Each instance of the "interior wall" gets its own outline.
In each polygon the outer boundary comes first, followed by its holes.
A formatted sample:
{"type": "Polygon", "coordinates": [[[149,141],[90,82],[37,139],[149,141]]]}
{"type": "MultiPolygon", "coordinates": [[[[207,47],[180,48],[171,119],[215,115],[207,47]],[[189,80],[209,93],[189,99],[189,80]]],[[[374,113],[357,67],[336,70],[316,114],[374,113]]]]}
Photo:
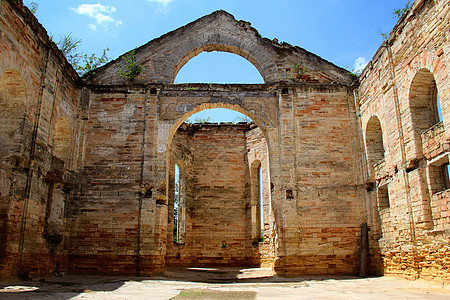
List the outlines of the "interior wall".
{"type": "MultiPolygon", "coordinates": [[[[421,278],[448,280],[450,273],[443,258],[449,255],[448,233],[449,227],[446,208],[449,202],[448,190],[442,186],[444,164],[448,161],[449,114],[448,110],[449,96],[449,59],[448,24],[443,20],[448,18],[450,8],[447,1],[415,1],[408,13],[403,16],[360,76],[357,104],[361,117],[361,128],[366,128],[374,116],[380,120],[385,154],[384,160],[377,163],[363,161],[368,169],[373,168],[374,172],[365,174],[367,186],[366,203],[369,226],[375,230],[370,230],[371,273],[397,275],[412,279],[421,278]],[[443,122],[437,123],[437,97],[438,92],[442,110],[443,122]]],[[[370,134],[367,130],[363,134],[366,141],[370,134]]],[[[367,145],[366,156],[372,150],[367,145]]]]}

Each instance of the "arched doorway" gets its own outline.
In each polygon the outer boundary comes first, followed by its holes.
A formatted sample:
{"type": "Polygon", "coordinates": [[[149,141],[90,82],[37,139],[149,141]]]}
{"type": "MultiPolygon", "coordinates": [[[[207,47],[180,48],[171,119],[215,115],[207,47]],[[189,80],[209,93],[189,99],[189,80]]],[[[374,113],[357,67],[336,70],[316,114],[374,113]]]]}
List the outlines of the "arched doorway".
{"type": "MultiPolygon", "coordinates": [[[[271,267],[274,260],[275,222],[271,203],[269,154],[265,131],[247,116],[255,117],[237,106],[234,109],[245,113],[245,117],[233,123],[185,122],[196,112],[203,111],[205,107],[212,108],[210,104],[195,109],[175,122],[172,128],[167,148],[167,166],[166,170],[168,203],[166,266],[173,266],[258,266],[271,267]]],[[[225,106],[217,103],[215,108],[225,106]]]]}

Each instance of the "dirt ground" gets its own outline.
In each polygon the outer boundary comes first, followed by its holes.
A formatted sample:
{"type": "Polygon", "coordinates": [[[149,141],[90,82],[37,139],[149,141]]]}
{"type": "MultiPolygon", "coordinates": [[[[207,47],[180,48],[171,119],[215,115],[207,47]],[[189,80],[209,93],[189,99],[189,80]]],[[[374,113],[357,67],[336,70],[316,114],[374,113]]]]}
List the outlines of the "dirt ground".
{"type": "Polygon", "coordinates": [[[34,278],[30,281],[18,282],[0,283],[0,299],[131,299],[268,299],[378,299],[450,299],[450,286],[421,280],[413,281],[391,277],[364,278],[352,277],[317,277],[283,278],[273,277],[269,269],[209,268],[191,268],[187,269],[169,269],[164,276],[156,277],[132,277],[86,276],[69,276],[42,278],[34,278]]]}

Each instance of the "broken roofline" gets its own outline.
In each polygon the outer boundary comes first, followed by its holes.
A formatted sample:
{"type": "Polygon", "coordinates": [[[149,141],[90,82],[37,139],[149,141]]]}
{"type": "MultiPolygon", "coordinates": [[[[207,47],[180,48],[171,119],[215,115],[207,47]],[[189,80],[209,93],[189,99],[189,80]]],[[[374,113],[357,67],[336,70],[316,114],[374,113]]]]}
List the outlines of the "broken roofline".
{"type": "MultiPolygon", "coordinates": [[[[107,73],[110,68],[116,71],[124,67],[122,57],[135,51],[136,61],[140,64],[148,64],[153,70],[146,70],[151,83],[173,83],[177,73],[184,65],[188,61],[193,57],[204,51],[220,51],[233,53],[246,59],[256,67],[264,79],[265,83],[291,80],[282,76],[286,73],[285,69],[299,63],[304,64],[316,76],[326,81],[349,85],[353,85],[355,78],[346,70],[298,46],[293,46],[285,42],[279,43],[277,39],[272,40],[262,37],[256,29],[251,27],[251,23],[244,21],[238,21],[229,13],[223,10],[218,10],[154,39],[139,47],[129,51],[95,70],[96,71],[84,77],[88,81],[105,84],[109,80],[105,77],[111,78],[114,72],[110,72],[109,76],[97,75],[107,73]],[[218,34],[205,37],[193,38],[192,33],[203,29],[218,34]],[[235,42],[228,33],[234,32],[240,28],[244,29],[240,36],[248,40],[235,42]],[[224,18],[229,26],[209,26],[219,18],[224,18]],[[167,70],[172,68],[174,72],[169,75],[167,70]],[[95,81],[103,76],[102,82],[95,81]],[[213,32],[220,27],[221,31],[213,32]],[[167,47],[169,43],[173,47],[167,47]],[[166,47],[166,51],[160,50],[166,47]],[[210,28],[205,29],[206,25],[210,28]]],[[[109,85],[117,82],[108,82],[109,85]]]]}

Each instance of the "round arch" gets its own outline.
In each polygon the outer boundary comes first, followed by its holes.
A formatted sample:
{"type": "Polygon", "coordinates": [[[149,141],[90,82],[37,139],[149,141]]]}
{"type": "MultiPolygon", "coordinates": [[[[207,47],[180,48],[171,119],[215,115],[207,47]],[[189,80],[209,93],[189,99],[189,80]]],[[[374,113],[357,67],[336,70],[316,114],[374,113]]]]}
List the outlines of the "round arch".
{"type": "MultiPolygon", "coordinates": [[[[415,57],[409,64],[410,67],[405,79],[406,83],[406,88],[402,90],[401,94],[408,102],[410,109],[411,107],[411,98],[417,98],[417,92],[421,90],[425,81],[430,86],[433,81],[439,95],[439,99],[442,112],[444,125],[448,125],[450,121],[449,119],[450,115],[448,109],[450,99],[448,97],[450,94],[450,79],[447,75],[449,71],[444,61],[433,53],[432,52],[424,51],[415,57]]],[[[420,138],[420,133],[415,137],[411,137],[411,139],[420,138]]],[[[410,113],[410,122],[414,122],[410,113]]],[[[450,137],[450,132],[446,132],[447,137],[450,137]]],[[[422,152],[419,149],[417,153],[422,152]]]]}
{"type": "Polygon", "coordinates": [[[200,47],[196,48],[189,52],[176,63],[173,72],[172,79],[172,83],[174,83],[178,73],[185,64],[190,60],[196,56],[203,52],[210,52],[214,51],[232,53],[240,56],[250,62],[258,71],[262,77],[265,82],[266,78],[263,69],[257,61],[251,54],[244,50],[235,46],[219,44],[208,44],[200,47]]]}
{"type": "Polygon", "coordinates": [[[385,154],[386,148],[384,144],[383,137],[383,133],[381,123],[379,118],[375,115],[372,115],[368,121],[365,128],[365,139],[367,158],[370,167],[377,163],[385,158],[385,154]]]}
{"type": "MultiPolygon", "coordinates": [[[[250,229],[244,233],[245,243],[251,243],[253,247],[239,247],[239,251],[231,256],[236,255],[236,259],[255,258],[247,263],[254,265],[266,263],[271,266],[272,264],[258,260],[260,255],[268,256],[273,255],[257,247],[263,233],[267,244],[275,245],[277,238],[274,232],[277,227],[277,213],[273,212],[270,164],[270,157],[267,134],[253,113],[245,110],[241,106],[223,103],[203,103],[180,117],[172,121],[171,128],[167,137],[165,178],[167,203],[167,242],[173,240],[175,232],[169,232],[169,228],[175,224],[175,210],[174,189],[175,185],[174,164],[178,165],[181,183],[183,165],[192,171],[184,174],[186,186],[179,184],[187,198],[185,202],[181,201],[180,194],[177,209],[177,235],[176,242],[167,244],[167,255],[166,260],[170,266],[175,266],[180,263],[180,255],[188,261],[194,258],[189,257],[198,250],[192,247],[192,237],[200,231],[193,230],[194,216],[201,218],[205,217],[200,212],[191,214],[192,209],[196,209],[192,199],[201,199],[205,201],[206,208],[210,197],[205,194],[214,193],[222,185],[224,190],[220,197],[228,197],[233,206],[239,200],[239,211],[236,215],[238,219],[243,221],[238,225],[250,229]],[[200,136],[200,143],[205,143],[209,146],[196,148],[184,143],[188,140],[183,134],[190,135],[189,127],[181,126],[189,117],[200,111],[215,108],[225,108],[240,112],[255,121],[254,125],[249,125],[250,131],[244,131],[244,148],[232,148],[244,152],[235,152],[247,155],[243,161],[221,157],[217,158],[216,153],[222,153],[223,149],[229,145],[237,145],[232,141],[221,139],[217,146],[214,140],[206,140],[200,136]],[[229,163],[230,167],[225,170],[235,170],[231,166],[237,165],[237,171],[228,171],[243,179],[238,185],[235,199],[230,196],[229,191],[237,188],[228,181],[237,180],[227,175],[219,179],[218,183],[210,183],[215,179],[217,165],[222,167],[229,163]],[[212,173],[203,173],[206,159],[212,167],[212,173]],[[194,180],[201,180],[196,183],[201,190],[194,193],[194,180]],[[251,131],[256,124],[260,131],[251,131]],[[176,136],[178,129],[182,128],[180,135],[176,136]],[[245,193],[242,194],[241,185],[245,187],[245,193]],[[260,201],[260,196],[264,196],[263,205],[260,201]],[[215,155],[209,156],[211,148],[215,155]],[[261,231],[263,225],[268,231],[261,231]],[[187,242],[182,248],[178,245],[187,242]],[[197,161],[198,156],[205,159],[197,161]],[[254,152],[266,152],[259,155],[254,152]],[[260,170],[264,173],[260,178],[260,170]],[[263,180],[262,187],[259,180],[263,180]],[[185,162],[179,158],[187,159],[185,162]]],[[[226,226],[220,229],[222,233],[230,229],[226,226]]],[[[230,234],[237,233],[231,229],[230,234]]]]}
{"type": "Polygon", "coordinates": [[[246,110],[239,105],[235,104],[223,103],[202,103],[190,111],[185,113],[183,116],[175,120],[169,131],[166,148],[169,151],[173,136],[181,125],[191,116],[201,111],[209,109],[221,108],[228,109],[236,111],[245,115],[254,121],[256,125],[260,128],[265,138],[269,149],[270,142],[267,135],[265,128],[262,124],[257,118],[254,114],[246,110]]]}
{"type": "Polygon", "coordinates": [[[409,90],[409,107],[411,111],[411,115],[413,127],[416,133],[420,134],[425,130],[431,127],[435,124],[439,122],[439,118],[437,98],[438,90],[434,76],[428,69],[422,68],[417,72],[412,81],[409,90]]]}

